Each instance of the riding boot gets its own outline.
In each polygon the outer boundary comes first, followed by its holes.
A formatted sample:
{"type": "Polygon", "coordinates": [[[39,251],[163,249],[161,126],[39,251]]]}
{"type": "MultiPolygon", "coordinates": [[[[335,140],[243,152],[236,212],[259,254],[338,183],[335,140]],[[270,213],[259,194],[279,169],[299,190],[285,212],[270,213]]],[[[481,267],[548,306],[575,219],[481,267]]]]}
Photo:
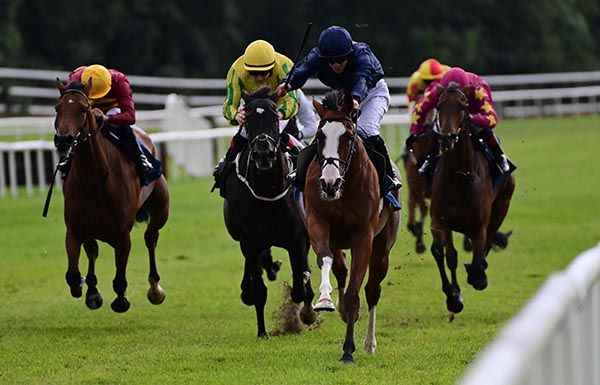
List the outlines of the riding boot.
{"type": "Polygon", "coordinates": [[[399,189],[402,185],[400,181],[396,176],[384,141],[382,137],[378,135],[374,135],[365,139],[364,141],[371,149],[368,153],[370,158],[378,172],[380,184],[381,196],[385,196],[390,191],[394,189],[399,189]]]}
{"type": "Polygon", "coordinates": [[[221,174],[227,163],[230,163],[234,161],[236,157],[248,143],[248,139],[243,137],[238,131],[232,138],[230,142],[229,147],[225,155],[214,168],[213,175],[216,184],[218,184],[218,179],[221,174]]]}
{"type": "Polygon", "coordinates": [[[153,166],[144,154],[142,144],[137,139],[130,125],[125,125],[123,126],[119,126],[115,129],[118,130],[118,136],[125,146],[132,160],[134,161],[139,178],[142,185],[146,185],[147,183],[146,173],[153,170],[153,166]]]}
{"type": "Polygon", "coordinates": [[[439,153],[439,144],[437,140],[432,137],[429,144],[427,153],[421,163],[418,169],[418,173],[422,175],[427,177],[431,175],[433,171],[433,165],[435,162],[435,158],[439,153]]]}
{"type": "Polygon", "coordinates": [[[280,140],[285,144],[285,148],[290,154],[295,156],[299,155],[300,151],[306,147],[306,146],[292,135],[285,131],[280,134],[280,140]]]}
{"type": "Polygon", "coordinates": [[[482,129],[479,134],[479,138],[481,139],[488,145],[492,152],[496,161],[498,167],[503,173],[510,172],[510,166],[507,158],[503,150],[500,145],[499,141],[492,129],[482,129]]]}
{"type": "Polygon", "coordinates": [[[287,180],[291,182],[298,190],[303,191],[305,183],[307,171],[310,164],[314,158],[316,154],[317,150],[317,144],[315,140],[313,142],[301,150],[298,155],[297,161],[297,165],[296,170],[291,173],[287,176],[287,180]]]}

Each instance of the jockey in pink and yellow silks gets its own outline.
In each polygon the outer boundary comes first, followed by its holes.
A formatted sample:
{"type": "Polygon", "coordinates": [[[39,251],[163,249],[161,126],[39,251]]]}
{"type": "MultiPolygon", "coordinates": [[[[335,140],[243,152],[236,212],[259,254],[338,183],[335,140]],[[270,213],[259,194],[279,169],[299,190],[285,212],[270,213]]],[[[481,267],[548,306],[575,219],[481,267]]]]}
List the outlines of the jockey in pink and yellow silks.
{"type": "MultiPolygon", "coordinates": [[[[478,75],[464,71],[461,67],[454,67],[447,71],[439,81],[431,84],[426,90],[422,99],[416,105],[411,115],[410,136],[407,140],[407,146],[411,145],[417,136],[423,133],[427,116],[437,105],[443,89],[448,87],[452,83],[456,83],[459,88],[471,90],[464,95],[467,97],[470,129],[490,147],[500,168],[505,172],[509,171],[509,164],[496,136],[492,130],[498,124],[498,117],[494,107],[490,86],[478,75]]],[[[431,155],[436,155],[435,142],[433,146],[431,155]]],[[[425,172],[427,165],[425,160],[424,166],[420,171],[425,172]]]]}

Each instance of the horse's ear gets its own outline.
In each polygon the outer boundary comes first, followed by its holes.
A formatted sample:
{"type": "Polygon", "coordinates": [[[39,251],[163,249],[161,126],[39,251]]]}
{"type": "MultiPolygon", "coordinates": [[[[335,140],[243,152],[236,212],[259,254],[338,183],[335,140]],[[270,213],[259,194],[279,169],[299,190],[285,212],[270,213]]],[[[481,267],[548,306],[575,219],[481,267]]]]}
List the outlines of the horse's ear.
{"type": "Polygon", "coordinates": [[[472,94],[472,93],[474,89],[473,85],[470,85],[462,89],[462,91],[468,98],[468,95],[472,94]]]}
{"type": "Polygon", "coordinates": [[[250,99],[250,95],[244,90],[242,90],[242,94],[241,96],[245,103],[248,103],[250,99]]]}
{"type": "Polygon", "coordinates": [[[89,95],[89,93],[92,88],[92,78],[90,77],[87,83],[88,84],[85,84],[83,91],[86,94],[84,95],[89,95]]]}
{"type": "Polygon", "coordinates": [[[435,84],[437,89],[440,93],[446,90],[446,87],[445,87],[438,83],[435,84]]]}
{"type": "Polygon", "coordinates": [[[279,98],[279,94],[278,96],[277,92],[272,92],[274,93],[270,94],[268,98],[271,100],[275,103],[277,103],[277,102],[279,98]]]}
{"type": "Polygon", "coordinates": [[[345,114],[349,116],[354,110],[354,101],[351,95],[346,93],[343,97],[342,110],[345,114]]]}
{"type": "Polygon", "coordinates": [[[320,103],[317,99],[313,98],[312,102],[313,106],[317,112],[320,117],[323,117],[325,113],[325,108],[322,103],[320,103]]]}
{"type": "Polygon", "coordinates": [[[59,90],[61,97],[66,92],[67,88],[66,89],[66,84],[57,77],[56,80],[57,84],[56,82],[57,89],[59,90]]]}

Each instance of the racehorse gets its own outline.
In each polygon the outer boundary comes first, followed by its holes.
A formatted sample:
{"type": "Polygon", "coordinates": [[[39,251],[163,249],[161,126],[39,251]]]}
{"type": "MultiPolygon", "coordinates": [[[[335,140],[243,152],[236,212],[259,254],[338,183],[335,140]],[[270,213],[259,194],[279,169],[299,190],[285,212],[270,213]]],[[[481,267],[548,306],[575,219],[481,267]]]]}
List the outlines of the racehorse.
{"type": "Polygon", "coordinates": [[[224,176],[224,221],[230,236],[239,243],[245,262],[243,278],[241,284],[241,299],[244,304],[255,307],[259,337],[267,337],[264,318],[264,309],[267,297],[267,289],[262,278],[263,265],[269,274],[266,264],[271,265],[269,247],[274,246],[284,248],[288,252],[291,265],[293,282],[291,292],[291,300],[296,303],[305,302],[300,314],[303,323],[310,324],[316,320],[316,315],[312,309],[312,300],[314,296],[310,281],[310,273],[307,256],[309,247],[308,234],[299,210],[293,199],[290,185],[286,178],[291,166],[287,157],[284,153],[285,143],[280,141],[278,112],[276,103],[277,94],[269,95],[269,87],[264,87],[251,94],[243,94],[247,116],[245,127],[248,133],[249,144],[236,160],[235,170],[224,176]]]}
{"type": "MultiPolygon", "coordinates": [[[[150,270],[148,278],[150,286],[147,295],[149,301],[154,304],[163,303],[166,294],[159,284],[160,278],[156,268],[155,252],[160,230],[167,221],[169,210],[169,198],[166,180],[162,176],[154,182],[142,188],[133,163],[102,134],[105,129],[105,122],[99,123],[100,110],[92,109],[88,96],[91,85],[91,79],[87,84],[71,83],[68,87],[57,81],[60,96],[55,108],[55,145],[62,158],[71,152],[73,159],[63,187],[66,234],[65,243],[68,256],[68,267],[66,279],[73,297],[80,298],[84,281],[88,286],[85,303],[89,309],[98,309],[104,302],[96,286],[95,263],[98,256],[97,239],[114,247],[116,271],[112,286],[118,297],[110,304],[113,310],[120,313],[128,311],[130,304],[124,293],[127,287],[126,268],[131,246],[130,232],[136,220],[149,220],[144,236],[149,255],[150,270]],[[83,279],[78,266],[82,244],[89,260],[87,275],[83,279]]],[[[157,152],[150,139],[141,129],[136,129],[140,138],[152,152],[157,152]]]]}
{"type": "Polygon", "coordinates": [[[431,231],[433,238],[431,250],[438,266],[442,282],[442,289],[446,296],[446,302],[450,315],[450,320],[464,308],[456,275],[458,255],[452,240],[452,231],[460,232],[471,239],[473,251],[472,263],[465,265],[468,275],[467,282],[477,290],[484,290],[487,286],[487,277],[485,271],[488,265],[486,259],[497,231],[506,216],[515,187],[515,178],[512,173],[502,175],[494,188],[488,162],[482,153],[475,147],[468,120],[466,89],[462,90],[453,85],[443,90],[437,108],[438,114],[437,135],[441,154],[433,176],[431,191],[431,231]],[[451,282],[449,282],[444,265],[444,257],[451,273],[451,282]]]}
{"type": "MultiPolygon", "coordinates": [[[[366,352],[373,354],[377,345],[375,334],[376,308],[380,297],[382,281],[387,274],[389,253],[396,239],[400,219],[399,211],[395,212],[381,200],[377,173],[362,142],[357,135],[357,129],[350,116],[354,112],[351,98],[345,97],[340,90],[327,93],[322,103],[313,99],[313,104],[321,119],[316,135],[317,155],[308,168],[305,186],[307,221],[312,247],[317,255],[317,262],[321,270],[320,298],[315,305],[315,310],[334,311],[335,307],[330,295],[332,288],[328,274],[332,269],[338,283],[339,297],[339,311],[342,319],[346,324],[346,334],[343,347],[342,363],[353,363],[354,341],[354,326],[357,321],[360,303],[359,292],[368,267],[369,275],[365,290],[369,313],[368,329],[365,344],[366,352]],[[350,249],[352,258],[347,290],[346,281],[348,274],[344,249],[350,249]]],[[[394,191],[395,196],[399,200],[399,191],[394,191]]]]}
{"type": "MultiPolygon", "coordinates": [[[[432,124],[428,124],[423,134],[419,135],[417,139],[402,157],[406,171],[408,192],[407,207],[408,212],[407,219],[407,227],[410,232],[415,238],[415,251],[420,254],[424,252],[426,248],[423,238],[424,233],[423,229],[425,220],[429,210],[429,202],[431,194],[431,182],[426,175],[420,174],[418,170],[422,160],[423,160],[432,140],[437,140],[437,136],[432,130],[432,124]]],[[[508,245],[509,238],[512,234],[512,230],[507,232],[497,231],[493,239],[493,245],[499,249],[505,249],[508,245]]],[[[465,251],[472,252],[472,245],[468,236],[464,236],[463,241],[463,247],[465,251]]]]}

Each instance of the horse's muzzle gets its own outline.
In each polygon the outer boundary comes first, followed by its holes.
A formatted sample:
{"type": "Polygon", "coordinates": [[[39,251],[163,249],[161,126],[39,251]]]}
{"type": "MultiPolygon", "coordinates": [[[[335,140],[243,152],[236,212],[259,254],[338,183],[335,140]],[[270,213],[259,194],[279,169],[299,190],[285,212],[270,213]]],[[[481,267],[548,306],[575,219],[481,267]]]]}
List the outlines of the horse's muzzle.
{"type": "Polygon", "coordinates": [[[57,151],[60,156],[63,157],[67,155],[69,150],[72,146],[74,144],[75,138],[71,135],[55,135],[54,138],[54,144],[57,151]]]}
{"type": "Polygon", "coordinates": [[[338,199],[342,196],[342,190],[343,180],[340,176],[333,181],[333,182],[324,178],[320,178],[319,180],[321,191],[321,195],[323,199],[330,201],[338,199]]]}

